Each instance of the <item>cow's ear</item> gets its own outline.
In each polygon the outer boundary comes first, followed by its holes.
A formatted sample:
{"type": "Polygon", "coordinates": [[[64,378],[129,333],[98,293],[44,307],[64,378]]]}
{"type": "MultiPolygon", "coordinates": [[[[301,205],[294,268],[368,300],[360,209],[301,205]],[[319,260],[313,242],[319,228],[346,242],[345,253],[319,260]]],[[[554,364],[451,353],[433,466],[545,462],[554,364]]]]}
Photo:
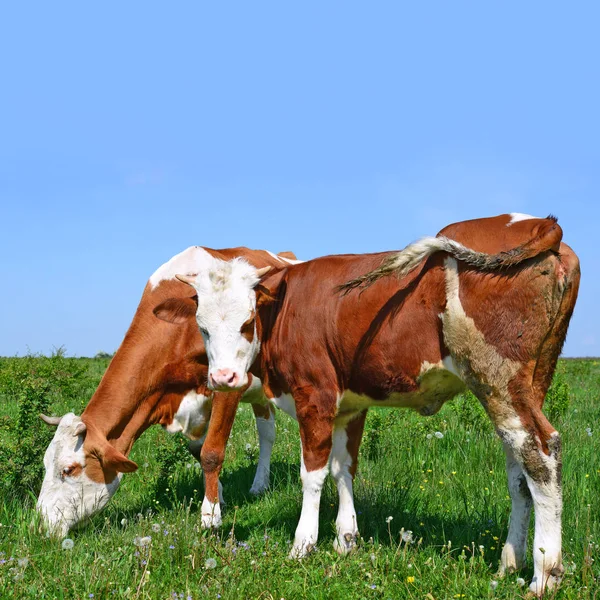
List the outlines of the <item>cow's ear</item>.
{"type": "Polygon", "coordinates": [[[258,307],[271,303],[278,299],[281,295],[285,286],[284,277],[287,272],[287,268],[286,268],[275,271],[269,271],[260,281],[256,286],[255,289],[258,307]]]}
{"type": "Polygon", "coordinates": [[[154,314],[157,318],[167,322],[179,324],[184,323],[195,316],[197,308],[197,295],[190,298],[171,298],[164,301],[153,309],[154,314]]]}
{"type": "Polygon", "coordinates": [[[278,252],[276,256],[281,257],[286,259],[297,260],[296,256],[293,252],[289,251],[281,251],[283,252],[278,252]]]}
{"type": "Polygon", "coordinates": [[[102,459],[101,461],[104,468],[122,473],[128,473],[136,471],[138,469],[138,465],[134,462],[130,460],[123,454],[117,450],[111,445],[107,443],[103,450],[102,459]]]}

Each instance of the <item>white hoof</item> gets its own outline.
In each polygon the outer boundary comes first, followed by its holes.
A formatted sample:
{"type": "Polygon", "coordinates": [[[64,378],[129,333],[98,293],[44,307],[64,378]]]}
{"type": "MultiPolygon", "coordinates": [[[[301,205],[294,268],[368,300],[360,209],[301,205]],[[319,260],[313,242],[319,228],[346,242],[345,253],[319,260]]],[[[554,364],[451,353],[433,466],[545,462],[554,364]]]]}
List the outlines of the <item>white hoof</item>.
{"type": "Polygon", "coordinates": [[[334,550],[340,555],[345,555],[353,551],[356,547],[356,543],[358,532],[348,532],[344,534],[339,533],[333,544],[334,550]]]}
{"type": "Polygon", "coordinates": [[[215,529],[220,527],[222,523],[220,504],[211,502],[205,497],[202,504],[201,511],[201,527],[204,529],[215,529]]]}
{"type": "Polygon", "coordinates": [[[553,569],[554,574],[551,572],[546,574],[542,583],[537,576],[534,576],[529,587],[530,592],[539,597],[546,596],[546,593],[552,591],[560,584],[562,577],[562,566],[557,569],[553,569]],[[559,570],[561,573],[559,576],[559,570]]]}
{"type": "Polygon", "coordinates": [[[260,483],[262,484],[253,484],[249,491],[251,495],[258,496],[263,494],[267,491],[268,487],[268,484],[264,484],[260,483]]]}
{"type": "Polygon", "coordinates": [[[300,559],[304,557],[308,554],[314,549],[315,545],[313,542],[307,541],[297,542],[295,541],[293,546],[289,554],[289,558],[294,559],[300,559]]]}

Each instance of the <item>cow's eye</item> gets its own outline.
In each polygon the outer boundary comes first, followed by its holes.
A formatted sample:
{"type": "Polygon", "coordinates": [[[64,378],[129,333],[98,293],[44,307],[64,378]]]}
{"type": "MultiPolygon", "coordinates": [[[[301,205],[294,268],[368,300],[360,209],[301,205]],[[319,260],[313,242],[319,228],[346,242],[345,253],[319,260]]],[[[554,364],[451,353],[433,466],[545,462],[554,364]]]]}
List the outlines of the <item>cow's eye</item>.
{"type": "Polygon", "coordinates": [[[61,473],[61,478],[64,479],[65,477],[69,477],[73,475],[77,469],[78,465],[73,465],[63,468],[63,469],[61,473]]]}
{"type": "Polygon", "coordinates": [[[209,334],[207,330],[201,327],[200,330],[201,334],[205,337],[208,338],[209,336],[209,334]]]}

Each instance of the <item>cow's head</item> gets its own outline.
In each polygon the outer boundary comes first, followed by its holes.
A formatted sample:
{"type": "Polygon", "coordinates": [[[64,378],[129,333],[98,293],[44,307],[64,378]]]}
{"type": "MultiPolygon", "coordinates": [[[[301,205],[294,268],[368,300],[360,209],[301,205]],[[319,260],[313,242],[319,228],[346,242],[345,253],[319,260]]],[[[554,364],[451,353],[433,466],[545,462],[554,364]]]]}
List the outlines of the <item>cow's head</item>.
{"type": "Polygon", "coordinates": [[[197,275],[177,275],[177,278],[193,287],[198,295],[194,298],[178,302],[174,299],[168,300],[154,310],[155,315],[164,320],[176,322],[189,312],[194,304],[197,323],[203,338],[209,365],[208,384],[211,389],[222,391],[239,390],[248,384],[248,372],[260,349],[260,341],[257,336],[256,323],[257,297],[255,289],[261,278],[271,268],[256,269],[241,258],[227,262],[214,258],[210,266],[197,275]]]}
{"type": "Polygon", "coordinates": [[[62,417],[41,417],[49,425],[57,426],[56,432],[44,456],[45,476],[37,503],[37,508],[50,532],[55,535],[63,536],[73,527],[103,508],[119,486],[121,473],[136,471],[137,465],[116,449],[99,433],[88,429],[80,417],[72,413],[68,413],[62,417]]]}

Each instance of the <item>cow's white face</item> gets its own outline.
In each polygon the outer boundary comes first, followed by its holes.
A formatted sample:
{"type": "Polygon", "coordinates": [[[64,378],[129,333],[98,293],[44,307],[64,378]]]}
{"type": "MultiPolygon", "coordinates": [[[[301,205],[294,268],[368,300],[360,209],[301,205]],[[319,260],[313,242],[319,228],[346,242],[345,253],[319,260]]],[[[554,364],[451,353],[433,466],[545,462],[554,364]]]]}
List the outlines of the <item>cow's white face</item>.
{"type": "Polygon", "coordinates": [[[258,271],[242,259],[235,259],[228,262],[213,258],[212,264],[195,277],[182,279],[191,284],[197,291],[197,304],[196,319],[203,338],[209,365],[208,385],[212,389],[224,391],[239,389],[248,384],[248,372],[260,349],[260,345],[256,332],[256,296],[254,290],[259,281],[258,271]]]}
{"type": "Polygon", "coordinates": [[[61,420],[54,436],[44,456],[45,475],[42,487],[37,503],[37,508],[50,532],[54,535],[64,536],[73,527],[103,508],[119,486],[120,473],[109,483],[98,483],[90,478],[89,472],[102,472],[99,459],[94,453],[84,451],[84,442],[86,434],[86,428],[80,417],[68,412],[61,420]]]}

